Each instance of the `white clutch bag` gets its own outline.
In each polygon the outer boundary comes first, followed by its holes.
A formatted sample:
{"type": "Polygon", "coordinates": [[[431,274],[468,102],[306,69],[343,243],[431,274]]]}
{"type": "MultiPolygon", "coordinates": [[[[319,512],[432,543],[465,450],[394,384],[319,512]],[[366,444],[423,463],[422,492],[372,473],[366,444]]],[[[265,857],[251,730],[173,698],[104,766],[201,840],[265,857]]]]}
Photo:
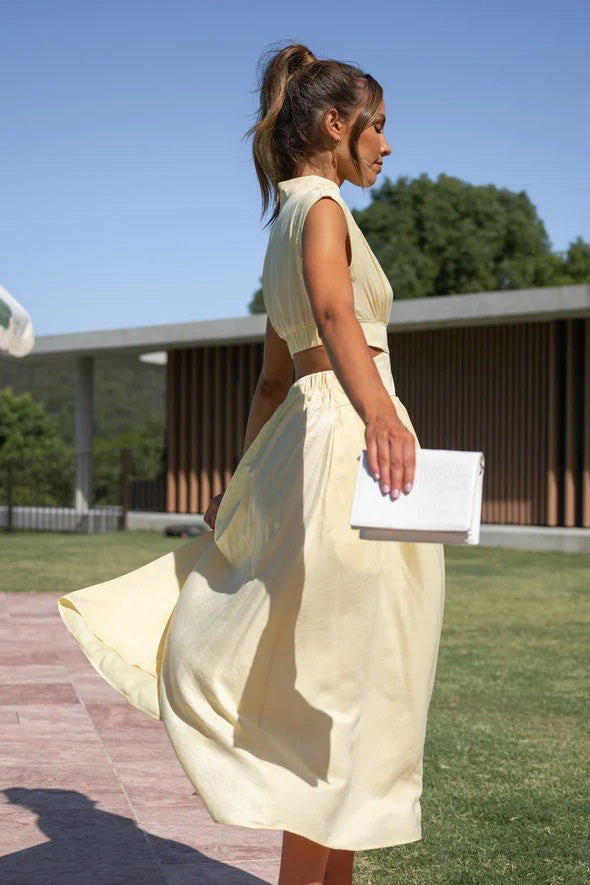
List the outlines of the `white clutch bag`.
{"type": "Polygon", "coordinates": [[[366,448],[359,457],[359,465],[350,520],[351,527],[360,529],[360,537],[364,539],[407,541],[464,545],[479,544],[484,466],[485,460],[482,452],[472,451],[416,448],[414,485],[407,496],[402,491],[398,499],[392,500],[389,493],[382,494],[379,481],[374,480],[369,470],[366,448]]]}

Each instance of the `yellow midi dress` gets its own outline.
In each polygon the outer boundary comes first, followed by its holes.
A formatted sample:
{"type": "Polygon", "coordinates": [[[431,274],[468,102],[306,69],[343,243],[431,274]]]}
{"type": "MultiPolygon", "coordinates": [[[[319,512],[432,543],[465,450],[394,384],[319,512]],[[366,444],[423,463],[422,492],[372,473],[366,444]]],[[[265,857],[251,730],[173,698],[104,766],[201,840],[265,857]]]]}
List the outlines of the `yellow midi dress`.
{"type": "MultiPolygon", "coordinates": [[[[215,822],[251,827],[287,830],[333,848],[359,851],[420,840],[424,740],[439,648],[445,593],[444,547],[438,544],[364,540],[349,520],[359,455],[365,446],[364,425],[334,373],[328,369],[299,378],[241,458],[221,501],[214,529],[133,571],[59,597],[58,606],[63,622],[97,671],[134,706],[162,722],[180,763],[215,822]]],[[[293,352],[321,343],[301,273],[301,233],[307,209],[322,196],[337,200],[346,214],[352,250],[350,270],[357,316],[369,344],[383,348],[374,361],[399,416],[419,442],[405,407],[395,393],[386,332],[394,293],[334,181],[313,174],[279,182],[280,212],[270,234],[263,269],[263,294],[271,323],[293,352]]]]}

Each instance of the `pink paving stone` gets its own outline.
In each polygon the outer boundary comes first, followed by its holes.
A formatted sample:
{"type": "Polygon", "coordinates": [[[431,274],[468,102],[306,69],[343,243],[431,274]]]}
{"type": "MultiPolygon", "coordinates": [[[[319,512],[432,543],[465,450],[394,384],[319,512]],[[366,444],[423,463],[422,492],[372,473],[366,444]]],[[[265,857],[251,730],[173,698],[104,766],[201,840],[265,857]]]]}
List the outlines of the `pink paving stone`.
{"type": "Polygon", "coordinates": [[[215,824],[181,768],[162,724],[135,709],[100,677],[69,635],[58,614],[56,593],[0,594],[0,882],[9,885],[96,885],[197,885],[276,885],[283,832],[215,824]]]}
{"type": "MultiPolygon", "coordinates": [[[[169,764],[173,761],[169,757],[161,760],[168,763],[166,781],[162,779],[159,767],[147,766],[144,761],[135,759],[119,761],[115,765],[115,770],[131,802],[137,810],[144,807],[161,807],[171,805],[186,805],[196,802],[193,787],[179,764],[169,764]]],[[[170,745],[166,752],[166,757],[173,751],[170,745]]]]}
{"type": "MultiPolygon", "coordinates": [[[[124,762],[131,761],[140,757],[147,767],[159,766],[163,755],[166,751],[167,744],[163,741],[156,745],[152,740],[144,750],[142,739],[138,740],[132,740],[132,745],[121,742],[103,741],[105,750],[115,767],[124,762]]],[[[169,757],[169,764],[173,764],[172,757],[169,757]]],[[[175,764],[179,764],[174,757],[175,764]]]]}
{"type": "MultiPolygon", "coordinates": [[[[104,700],[96,701],[85,701],[86,710],[96,727],[106,733],[110,731],[118,735],[122,727],[154,734],[163,734],[163,727],[161,723],[136,708],[129,703],[109,685],[110,703],[104,700]]],[[[75,683],[79,687],[81,682],[77,677],[75,683]]]]}
{"type": "Polygon", "coordinates": [[[57,609],[57,598],[63,594],[28,592],[22,592],[18,593],[7,593],[3,594],[6,608],[9,617],[24,620],[28,620],[32,618],[47,617],[54,619],[57,609]]]}
{"type": "Polygon", "coordinates": [[[22,728],[23,734],[17,734],[14,729],[9,738],[6,732],[3,733],[1,755],[4,764],[17,764],[22,759],[23,742],[29,755],[39,761],[63,761],[67,763],[69,759],[76,758],[82,755],[89,761],[99,763],[104,759],[104,749],[96,735],[89,734],[84,736],[75,735],[63,741],[63,732],[60,740],[56,734],[34,735],[22,728]]]}
{"type": "Polygon", "coordinates": [[[72,683],[78,695],[84,699],[84,704],[94,701],[105,701],[108,703],[116,703],[121,697],[105,680],[96,676],[98,675],[86,658],[83,658],[86,662],[84,671],[77,669],[74,671],[69,671],[72,683]]]}
{"type": "Polygon", "coordinates": [[[68,673],[62,662],[51,664],[42,664],[25,662],[8,665],[0,661],[0,685],[6,684],[25,683],[46,683],[50,682],[59,683],[65,682],[69,685],[68,673]]]}
{"type": "MultiPolygon", "coordinates": [[[[58,790],[62,793],[79,793],[93,799],[96,794],[102,795],[108,793],[123,795],[121,784],[106,756],[100,766],[85,760],[66,764],[52,761],[42,763],[37,760],[29,760],[24,750],[23,758],[18,765],[0,764],[0,790],[4,790],[8,787],[27,789],[34,789],[58,790]]],[[[0,801],[4,800],[0,792],[0,801]]]]}
{"type": "Polygon", "coordinates": [[[59,656],[61,664],[65,666],[71,674],[78,674],[82,675],[87,672],[88,660],[84,654],[78,646],[74,644],[70,638],[68,644],[65,646],[56,643],[58,650],[55,651],[59,656]]]}
{"type": "Polygon", "coordinates": [[[12,706],[8,705],[0,707],[0,709],[11,715],[5,721],[14,722],[22,726],[26,725],[32,733],[41,733],[47,730],[53,731],[58,730],[63,734],[63,729],[67,728],[69,733],[94,733],[94,729],[82,704],[66,704],[45,705],[39,704],[16,705],[12,706]]]}
{"type": "Polygon", "coordinates": [[[69,702],[74,704],[79,702],[77,695],[71,683],[67,682],[59,683],[0,684],[0,705],[19,705],[30,703],[43,703],[48,704],[69,702]]]}
{"type": "MultiPolygon", "coordinates": [[[[0,636],[0,665],[21,664],[19,665],[32,664],[47,664],[45,665],[58,664],[63,665],[63,662],[57,649],[53,647],[49,648],[45,646],[39,647],[34,646],[30,647],[23,647],[22,642],[22,637],[16,640],[11,636],[0,636]]],[[[79,650],[79,654],[84,656],[79,650]]]]}

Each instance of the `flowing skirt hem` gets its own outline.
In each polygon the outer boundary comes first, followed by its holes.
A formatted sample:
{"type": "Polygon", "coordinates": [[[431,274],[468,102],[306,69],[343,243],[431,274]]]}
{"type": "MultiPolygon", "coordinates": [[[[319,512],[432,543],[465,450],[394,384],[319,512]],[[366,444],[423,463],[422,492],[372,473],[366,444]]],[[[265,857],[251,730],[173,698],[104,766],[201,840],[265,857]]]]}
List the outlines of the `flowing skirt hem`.
{"type": "Polygon", "coordinates": [[[158,698],[158,685],[157,678],[126,662],[116,651],[105,644],[88,627],[83,617],[66,597],[60,597],[58,601],[58,610],[66,629],[78,644],[81,650],[99,675],[126,700],[140,711],[157,720],[161,720],[158,698]]]}

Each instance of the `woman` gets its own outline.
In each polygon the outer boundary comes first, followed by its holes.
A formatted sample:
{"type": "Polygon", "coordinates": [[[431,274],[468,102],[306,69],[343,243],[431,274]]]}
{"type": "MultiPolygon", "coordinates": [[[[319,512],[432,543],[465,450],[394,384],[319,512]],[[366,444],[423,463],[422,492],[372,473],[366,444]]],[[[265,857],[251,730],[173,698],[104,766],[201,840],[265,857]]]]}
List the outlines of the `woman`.
{"type": "Polygon", "coordinates": [[[243,455],[224,494],[212,499],[204,518],[213,531],[129,574],[60,597],[58,604],[64,622],[100,674],[138,708],[163,721],[177,757],[216,822],[284,830],[279,885],[350,885],[355,851],[420,840],[423,749],[443,617],[445,578],[443,545],[361,540],[349,522],[359,455],[366,447],[371,470],[385,495],[411,494],[418,438],[392,379],[386,329],[393,299],[393,290],[339,191],[344,179],[362,187],[373,185],[390,150],[384,133],[385,111],[381,86],[355,66],[317,58],[298,43],[273,53],[262,75],[259,119],[249,132],[265,211],[273,188],[275,199],[263,272],[263,288],[267,319],[263,368],[249,414],[243,455]]]}

